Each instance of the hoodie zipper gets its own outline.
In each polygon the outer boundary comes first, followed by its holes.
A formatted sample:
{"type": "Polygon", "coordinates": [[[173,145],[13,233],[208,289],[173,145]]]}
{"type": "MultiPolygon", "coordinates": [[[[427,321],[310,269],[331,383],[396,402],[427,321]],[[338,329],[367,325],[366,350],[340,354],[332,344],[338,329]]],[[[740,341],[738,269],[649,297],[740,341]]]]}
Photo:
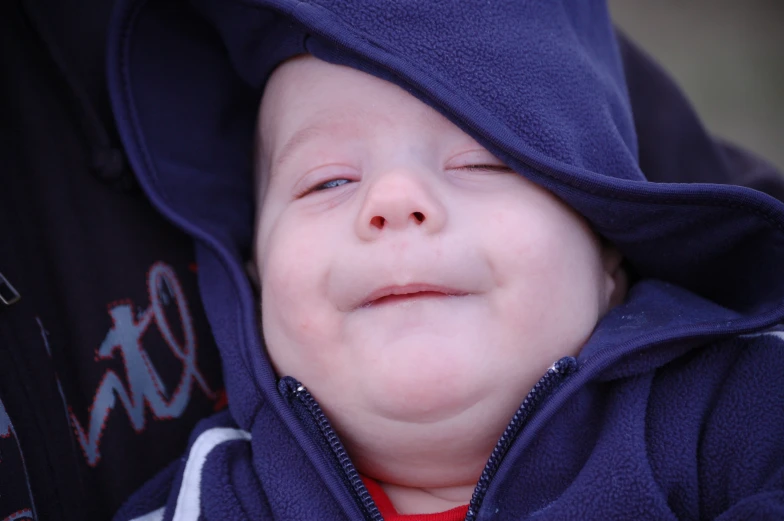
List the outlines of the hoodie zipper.
{"type": "Polygon", "coordinates": [[[491,482],[513,442],[538,406],[577,369],[577,360],[573,357],[564,357],[553,364],[528,394],[520,407],[511,420],[495,447],[480,477],[471,499],[465,521],[475,521],[491,482]]]}
{"type": "Polygon", "coordinates": [[[317,402],[305,387],[298,381],[291,377],[283,377],[279,383],[279,389],[283,395],[289,398],[295,411],[302,422],[318,431],[329,448],[334,463],[349,485],[366,521],[383,521],[383,518],[337,435],[326,416],[317,402]]]}
{"type": "MultiPolygon", "coordinates": [[[[280,380],[279,389],[282,394],[289,399],[301,421],[319,433],[329,449],[335,464],[349,485],[367,521],[383,521],[383,518],[328,419],[315,399],[300,382],[291,377],[285,377],[280,380]]],[[[553,364],[528,394],[508,425],[495,447],[480,477],[469,504],[466,521],[475,521],[477,515],[491,482],[513,442],[538,406],[577,369],[577,360],[573,357],[564,357],[553,364]]]]}

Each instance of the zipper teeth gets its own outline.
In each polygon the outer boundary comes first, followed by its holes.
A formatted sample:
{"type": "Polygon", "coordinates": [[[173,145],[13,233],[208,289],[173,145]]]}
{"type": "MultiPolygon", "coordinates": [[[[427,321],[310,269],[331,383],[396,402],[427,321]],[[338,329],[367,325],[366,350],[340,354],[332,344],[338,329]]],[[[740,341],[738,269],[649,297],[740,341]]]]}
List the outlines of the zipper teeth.
{"type": "Polygon", "coordinates": [[[542,401],[550,394],[553,389],[562,383],[564,379],[573,373],[578,365],[574,357],[566,357],[557,361],[537,383],[528,394],[508,425],[495,447],[479,479],[471,499],[465,521],[475,521],[482,503],[490,484],[510,446],[528,419],[542,401]]]}
{"type": "Polygon", "coordinates": [[[337,435],[331,426],[328,419],[317,402],[302,384],[297,383],[293,393],[305,406],[313,418],[321,432],[325,437],[332,451],[348,479],[363,508],[365,516],[369,521],[383,521],[383,518],[363,482],[337,435]]]}

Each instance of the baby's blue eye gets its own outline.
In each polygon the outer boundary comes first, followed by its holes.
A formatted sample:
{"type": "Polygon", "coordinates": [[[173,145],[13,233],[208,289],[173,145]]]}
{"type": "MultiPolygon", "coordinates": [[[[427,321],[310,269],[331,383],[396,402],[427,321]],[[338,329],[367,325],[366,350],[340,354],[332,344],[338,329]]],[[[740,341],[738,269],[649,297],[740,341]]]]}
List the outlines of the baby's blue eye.
{"type": "Polygon", "coordinates": [[[318,185],[313,188],[313,191],[320,191],[329,189],[344,185],[352,181],[346,179],[334,179],[318,185]]]}

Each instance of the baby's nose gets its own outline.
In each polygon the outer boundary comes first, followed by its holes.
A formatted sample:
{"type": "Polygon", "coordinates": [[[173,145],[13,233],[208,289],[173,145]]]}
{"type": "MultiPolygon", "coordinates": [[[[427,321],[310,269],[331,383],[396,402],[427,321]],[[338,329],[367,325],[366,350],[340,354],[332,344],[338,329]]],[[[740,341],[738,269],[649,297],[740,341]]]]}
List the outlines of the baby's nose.
{"type": "Polygon", "coordinates": [[[401,231],[409,227],[418,228],[430,234],[440,231],[445,224],[446,214],[444,207],[433,192],[433,188],[428,186],[421,180],[417,179],[414,173],[397,171],[388,173],[375,180],[367,192],[357,219],[356,226],[358,236],[364,240],[372,240],[387,232],[395,230],[401,231]]]}

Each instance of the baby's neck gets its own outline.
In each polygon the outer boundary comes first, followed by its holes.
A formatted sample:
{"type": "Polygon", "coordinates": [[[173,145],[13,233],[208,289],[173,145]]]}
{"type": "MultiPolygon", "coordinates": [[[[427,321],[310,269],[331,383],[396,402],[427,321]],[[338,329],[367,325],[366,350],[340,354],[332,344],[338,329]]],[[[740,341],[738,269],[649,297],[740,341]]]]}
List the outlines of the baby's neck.
{"type": "Polygon", "coordinates": [[[475,485],[460,485],[438,488],[414,488],[381,482],[381,486],[397,512],[401,514],[426,514],[442,512],[461,506],[466,505],[470,502],[475,485]]]}

